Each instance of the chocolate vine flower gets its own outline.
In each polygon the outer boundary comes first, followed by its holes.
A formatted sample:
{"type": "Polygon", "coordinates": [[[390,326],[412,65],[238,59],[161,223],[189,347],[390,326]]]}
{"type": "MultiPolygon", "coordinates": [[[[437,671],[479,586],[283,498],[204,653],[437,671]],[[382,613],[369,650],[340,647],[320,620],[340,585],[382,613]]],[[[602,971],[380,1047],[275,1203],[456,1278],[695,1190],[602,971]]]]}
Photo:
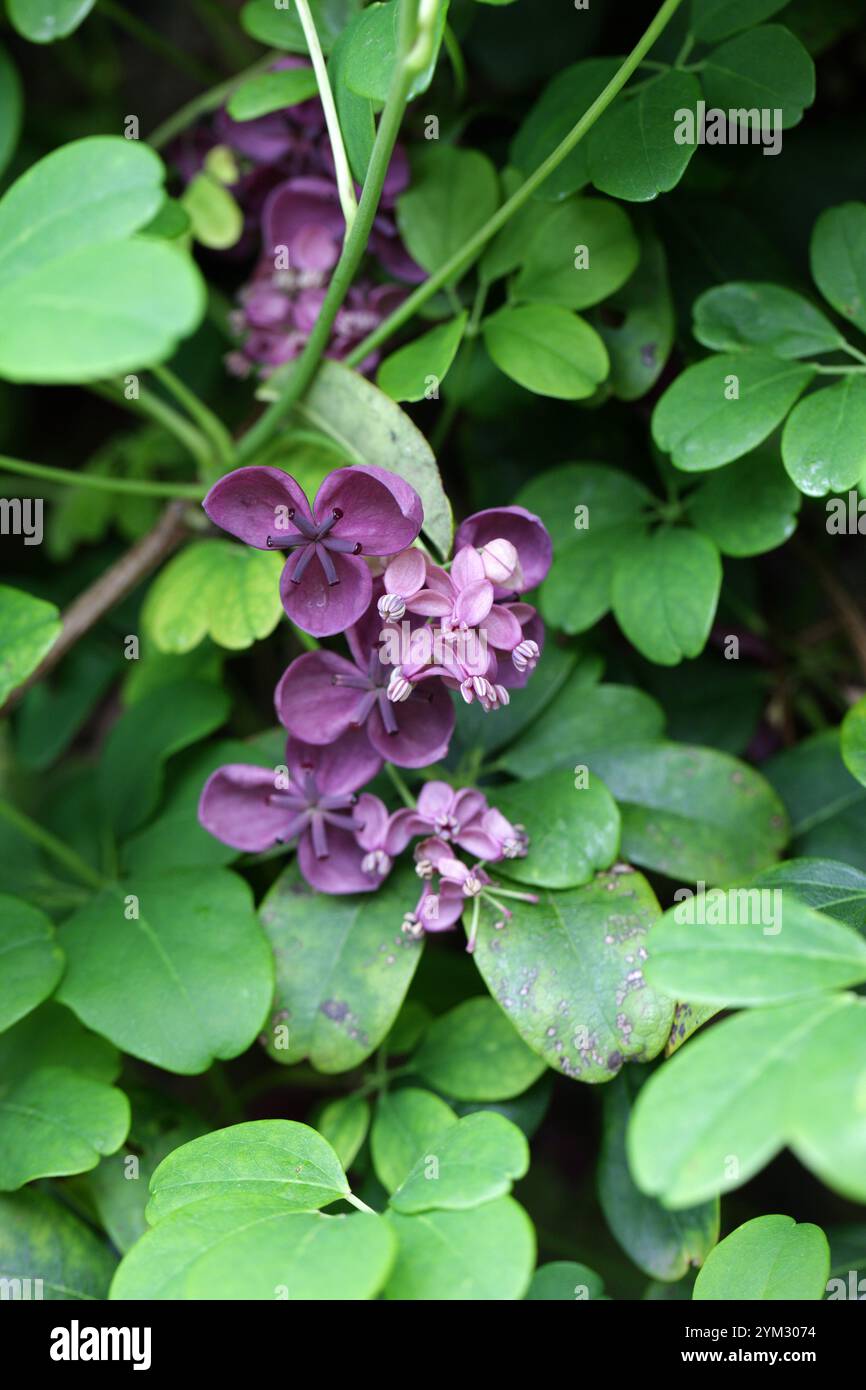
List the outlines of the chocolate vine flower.
{"type": "Polygon", "coordinates": [[[293,735],[313,744],[327,743],[351,728],[365,728],[369,741],[382,758],[403,767],[423,767],[446,756],[455,721],[454,707],[446,688],[435,683],[413,692],[408,700],[395,704],[388,695],[394,668],[383,659],[382,649],[365,641],[362,629],[354,625],[346,633],[352,660],[324,650],[303,654],[291,663],[276,688],[275,701],[279,720],[293,735]]]}
{"type": "Polygon", "coordinates": [[[499,840],[495,834],[485,828],[483,819],[489,808],[484,792],[473,788],[454,789],[447,783],[435,780],[426,782],[418,796],[416,808],[406,813],[412,836],[421,835],[433,837],[428,843],[440,842],[459,846],[479,859],[494,860],[502,857],[499,840]]]}
{"type": "Polygon", "coordinates": [[[204,785],[199,804],[199,819],[204,828],[222,842],[244,851],[256,852],[297,839],[298,866],[308,882],[321,891],[336,894],[373,891],[381,884],[381,875],[367,873],[362,865],[367,851],[357,842],[355,814],[356,792],[381,770],[381,761],[362,731],[350,731],[326,747],[313,747],[290,737],[287,743],[285,771],[234,763],[216,770],[204,785]]]}
{"type": "Polygon", "coordinates": [[[364,793],[358,799],[353,811],[353,819],[357,842],[365,854],[361,862],[362,871],[379,885],[390,872],[394,857],[406,847],[411,837],[404,812],[391,813],[379,798],[369,793],[364,793]]]}
{"type": "Polygon", "coordinates": [[[202,505],[214,524],[258,549],[286,549],[289,553],[281,578],[280,591],[286,613],[299,627],[318,638],[345,630],[365,613],[372,595],[372,575],[364,557],[386,557],[400,552],[418,536],[423,519],[422,502],[413,488],[395,474],[376,467],[359,465],[335,470],[325,478],[311,507],[300,485],[288,474],[274,467],[246,467],[227,474],[212,487],[202,505]]]}
{"type": "MultiPolygon", "coordinates": [[[[548,573],[552,560],[552,543],[548,532],[539,517],[519,505],[482,510],[468,517],[460,526],[455,537],[455,552],[465,545],[481,550],[503,540],[511,543],[517,554],[517,564],[508,579],[497,584],[497,597],[531,590],[541,583],[548,573]]],[[[492,568],[493,556],[487,563],[492,568]]],[[[501,564],[501,559],[498,554],[495,559],[501,564]]]]}

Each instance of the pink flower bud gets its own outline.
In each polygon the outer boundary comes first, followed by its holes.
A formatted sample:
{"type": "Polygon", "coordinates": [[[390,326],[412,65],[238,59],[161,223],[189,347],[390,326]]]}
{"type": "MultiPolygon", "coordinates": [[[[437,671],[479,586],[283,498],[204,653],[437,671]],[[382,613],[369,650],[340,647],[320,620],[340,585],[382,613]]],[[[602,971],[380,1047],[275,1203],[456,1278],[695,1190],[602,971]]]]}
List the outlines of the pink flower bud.
{"type": "Polygon", "coordinates": [[[377,606],[379,614],[383,621],[391,619],[398,620],[404,617],[406,609],[405,602],[402,595],[387,593],[379,598],[377,606]]]}
{"type": "Polygon", "coordinates": [[[512,578],[519,563],[517,549],[510,541],[500,537],[487,542],[481,549],[480,553],[486,578],[495,584],[504,585],[512,578]]]}

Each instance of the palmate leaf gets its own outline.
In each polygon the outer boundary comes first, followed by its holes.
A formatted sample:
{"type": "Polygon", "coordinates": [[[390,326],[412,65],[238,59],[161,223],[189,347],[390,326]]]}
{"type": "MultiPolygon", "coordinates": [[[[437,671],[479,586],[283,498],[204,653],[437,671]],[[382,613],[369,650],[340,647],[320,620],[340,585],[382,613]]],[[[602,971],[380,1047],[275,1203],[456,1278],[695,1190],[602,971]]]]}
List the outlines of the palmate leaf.
{"type": "Polygon", "coordinates": [[[496,805],[512,823],[524,825],[529,836],[530,848],[528,856],[503,860],[496,865],[495,873],[525,884],[559,888],[575,887],[590,881],[596,870],[609,868],[618,853],[620,837],[620,817],[615,802],[599,777],[588,778],[586,786],[578,785],[572,772],[564,771],[512,784],[497,793],[496,805]]]}
{"type": "Polygon", "coordinates": [[[826,1235],[818,1226],[809,1223],[797,1224],[793,1218],[779,1215],[767,1215],[746,1222],[724,1239],[710,1254],[695,1283],[693,1295],[694,1300],[778,1301],[783,1300],[819,1300],[823,1297],[830,1269],[830,1251],[826,1235]]]}
{"type": "Polygon", "coordinates": [[[589,138],[588,159],[590,178],[597,189],[614,197],[636,202],[648,201],[675,187],[682,177],[697,148],[696,144],[677,144],[675,112],[683,108],[694,109],[701,96],[701,88],[696,76],[672,70],[644,86],[633,97],[627,93],[616,101],[593,127],[589,138]]]}
{"type": "Polygon", "coordinates": [[[0,955],[4,963],[0,975],[0,1031],[4,1030],[30,1011],[51,993],[61,975],[63,967],[63,954],[56,942],[53,926],[45,914],[23,900],[2,894],[0,898],[0,955]]]}
{"type": "Polygon", "coordinates": [[[411,1216],[389,1211],[385,1220],[398,1241],[397,1258],[384,1292],[385,1299],[419,1301],[435,1299],[470,1301],[481,1300],[510,1301],[522,1298],[528,1287],[535,1259],[534,1229],[525,1211],[510,1197],[506,1196],[465,1211],[429,1211],[411,1216]]]}
{"type": "Polygon", "coordinates": [[[283,614],[279,585],[284,558],[279,555],[219,540],[196,541],[170,560],[149,589],[142,613],[143,624],[161,651],[182,654],[193,649],[208,636],[218,644],[231,650],[242,650],[273,632],[283,614]]]}
{"type": "Polygon", "coordinates": [[[705,646],[715,614],[722,580],[721,564],[716,546],[709,538],[697,532],[677,527],[661,527],[651,536],[637,539],[618,556],[611,587],[612,608],[620,627],[633,646],[650,660],[666,666],[678,665],[683,658],[698,656],[705,646]]]}
{"type": "Polygon", "coordinates": [[[437,1018],[426,1032],[412,1062],[412,1070],[453,1099],[472,1101],[497,1101],[521,1094],[545,1071],[545,1062],[536,1057],[491,998],[471,998],[437,1018]]]}
{"type": "Polygon", "coordinates": [[[406,1179],[419,1153],[434,1137],[442,1134],[447,1126],[457,1124],[457,1117],[452,1108],[435,1093],[414,1086],[408,1086],[398,1090],[382,1091],[377,1099],[371,1135],[371,1155],[376,1176],[388,1192],[395,1192],[406,1179]]]}
{"type": "Polygon", "coordinates": [[[7,0],[7,10],[10,22],[20,35],[34,43],[47,44],[67,37],[73,33],[93,9],[96,0],[7,0]]]}
{"type": "Polygon", "coordinates": [[[525,1137],[517,1127],[499,1113],[482,1111],[460,1119],[424,1141],[410,1170],[390,1199],[390,1209],[405,1215],[434,1210],[468,1210],[508,1194],[513,1181],[525,1175],[529,1166],[529,1149],[525,1137]]]}
{"type": "Polygon", "coordinates": [[[15,588],[0,585],[0,703],[35,670],[60,633],[62,625],[58,609],[52,604],[15,588]]]}

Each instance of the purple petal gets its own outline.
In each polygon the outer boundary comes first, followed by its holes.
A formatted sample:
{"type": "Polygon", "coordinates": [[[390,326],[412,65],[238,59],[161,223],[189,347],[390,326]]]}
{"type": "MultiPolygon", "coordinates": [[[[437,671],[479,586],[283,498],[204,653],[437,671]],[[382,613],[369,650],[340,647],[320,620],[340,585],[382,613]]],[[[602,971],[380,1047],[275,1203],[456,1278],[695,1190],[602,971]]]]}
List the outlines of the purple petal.
{"type": "Polygon", "coordinates": [[[307,500],[301,488],[290,475],[277,468],[252,466],[235,470],[221,478],[209,491],[201,505],[212,522],[241,540],[259,549],[268,549],[268,538],[297,534],[296,528],[283,520],[285,508],[294,509],[312,521],[307,500]]]}
{"type": "Polygon", "coordinates": [[[215,129],[219,143],[226,145],[257,163],[272,164],[280,160],[292,147],[295,137],[284,115],[280,112],[275,112],[244,122],[235,122],[225,110],[219,110],[215,118],[215,129]]]}
{"type": "Polygon", "coordinates": [[[452,813],[461,826],[465,826],[483,814],[487,809],[487,800],[485,794],[476,788],[462,788],[454,796],[452,813]]]}
{"type": "Polygon", "coordinates": [[[295,584],[291,579],[288,565],[284,568],[279,586],[285,612],[300,628],[316,637],[330,636],[343,631],[361,618],[368,606],[372,591],[372,581],[369,569],[361,557],[331,552],[339,583],[330,586],[316,557],[307,566],[299,583],[295,584]]]}
{"type": "Polygon", "coordinates": [[[402,808],[391,815],[388,828],[383,847],[388,854],[393,857],[402,852],[413,838],[418,834],[425,832],[426,826],[419,827],[417,814],[409,808],[402,808]]]}
{"type": "Polygon", "coordinates": [[[286,246],[289,250],[289,260],[292,267],[296,265],[295,252],[298,236],[311,227],[324,228],[336,243],[341,244],[345,229],[336,184],[320,178],[300,177],[291,179],[275,187],[265,201],[262,217],[263,254],[272,262],[277,247],[286,246]]]}
{"type": "Polygon", "coordinates": [[[374,707],[367,726],[369,741],[384,759],[402,767],[423,767],[438,761],[446,756],[455,722],[455,712],[453,702],[444,687],[435,686],[429,700],[419,693],[405,701],[393,706],[399,730],[393,734],[386,733],[378,707],[374,707]]]}
{"type": "Polygon", "coordinates": [[[450,576],[453,585],[459,590],[479,581],[487,579],[482,558],[478,551],[471,546],[464,546],[456,554],[451,567],[450,576]]]}
{"type": "Polygon", "coordinates": [[[415,910],[415,914],[428,932],[444,931],[452,928],[462,915],[467,901],[460,888],[444,880],[436,891],[429,883],[425,883],[422,893],[415,910]],[[429,910],[435,901],[435,913],[429,910]]]}
{"type": "Polygon", "coordinates": [[[398,594],[407,598],[417,593],[425,585],[426,571],[426,561],[422,552],[414,547],[402,552],[389,562],[384,572],[384,592],[398,594]]]}
{"type": "Polygon", "coordinates": [[[455,552],[467,544],[478,548],[499,537],[509,540],[517,549],[526,591],[535,588],[546,576],[552,560],[552,541],[540,518],[519,506],[508,507],[489,509],[473,514],[462,523],[455,538],[455,552]]]}
{"type": "Polygon", "coordinates": [[[323,522],[335,507],[344,513],[331,530],[331,535],[361,542],[365,553],[378,556],[394,555],[410,546],[419,533],[423,520],[423,508],[417,493],[409,484],[395,474],[373,466],[357,465],[335,470],[321,484],[314,503],[314,513],[323,522]]]}
{"type": "Polygon", "coordinates": [[[279,720],[293,736],[310,744],[327,744],[342,735],[353,722],[355,712],[363,697],[363,690],[334,684],[333,676],[358,677],[357,667],[336,653],[321,650],[303,654],[291,663],[275,689],[275,704],[279,720]]]}
{"type": "Polygon", "coordinates": [[[287,743],[286,760],[293,780],[302,785],[304,769],[312,771],[320,794],[343,795],[357,791],[374,777],[381,769],[383,759],[371,746],[364,730],[349,729],[328,745],[311,745],[290,737],[287,743]]]}
{"type": "Polygon", "coordinates": [[[453,813],[454,793],[449,784],[439,780],[432,780],[425,783],[417,799],[417,811],[420,816],[431,825],[435,824],[438,818],[448,816],[453,813]]]}
{"type": "Polygon", "coordinates": [[[201,793],[198,810],[199,821],[208,832],[222,842],[242,851],[259,852],[271,847],[282,838],[294,815],[286,806],[269,805],[269,798],[275,793],[275,777],[272,769],[244,764],[231,764],[218,769],[209,777],[201,793]]]}
{"type": "Polygon", "coordinates": [[[384,848],[389,822],[389,811],[379,797],[369,793],[362,793],[353,809],[352,815],[356,828],[355,832],[358,843],[366,851],[384,848]]]}
{"type": "MultiPolygon", "coordinates": [[[[522,638],[535,641],[539,648],[540,653],[543,653],[545,640],[545,630],[543,621],[533,608],[531,611],[532,615],[523,622],[519,610],[529,609],[531,605],[519,604],[506,605],[522,624],[522,638]]],[[[521,672],[517,671],[509,657],[500,663],[496,680],[510,690],[524,688],[533,672],[528,668],[521,672]]]]}
{"type": "Polygon", "coordinates": [[[476,825],[464,827],[455,838],[455,843],[475,857],[482,860],[497,860],[502,857],[501,845],[494,836],[476,825]]]}
{"type": "Polygon", "coordinates": [[[350,832],[333,826],[327,826],[328,856],[319,859],[315,854],[310,831],[305,831],[301,836],[298,847],[298,864],[301,872],[309,884],[319,891],[335,895],[374,891],[380,886],[382,878],[364,873],[361,864],[365,853],[350,832]]]}
{"type": "Polygon", "coordinates": [[[511,652],[524,636],[518,618],[505,605],[494,605],[483,622],[483,628],[486,633],[489,644],[500,651],[511,652]]]}
{"type": "Polygon", "coordinates": [[[459,592],[454,607],[454,618],[457,623],[473,627],[483,623],[490,613],[493,604],[494,594],[494,587],[487,579],[482,579],[468,585],[459,592]]]}

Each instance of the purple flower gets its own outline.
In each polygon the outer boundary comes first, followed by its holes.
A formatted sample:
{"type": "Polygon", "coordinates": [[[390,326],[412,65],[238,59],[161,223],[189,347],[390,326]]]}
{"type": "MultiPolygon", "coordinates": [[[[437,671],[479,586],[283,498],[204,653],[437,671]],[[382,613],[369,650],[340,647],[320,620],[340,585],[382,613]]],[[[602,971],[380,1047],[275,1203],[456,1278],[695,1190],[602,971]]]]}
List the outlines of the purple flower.
{"type": "Polygon", "coordinates": [[[383,661],[380,649],[366,640],[362,627],[354,626],[346,632],[352,660],[324,650],[302,654],[290,665],[278,685],[275,696],[278,718],[293,735],[313,744],[327,743],[349,728],[365,727],[370,742],[382,758],[403,767],[423,767],[446,756],[455,721],[453,703],[442,685],[415,692],[405,702],[393,703],[387,696],[394,668],[383,661]]]}
{"type": "Polygon", "coordinates": [[[474,788],[466,788],[455,791],[449,784],[441,781],[427,781],[418,796],[416,808],[407,814],[411,835],[432,836],[438,842],[455,844],[480,858],[498,858],[495,840],[483,831],[479,821],[488,808],[484,793],[474,788]]]}
{"type": "Polygon", "coordinates": [[[350,731],[326,747],[312,747],[290,737],[286,749],[287,777],[280,771],[241,764],[226,765],[213,773],[204,786],[199,803],[199,819],[204,828],[222,842],[248,852],[260,852],[277,843],[298,839],[298,866],[309,883],[321,891],[337,894],[373,891],[380,885],[381,876],[364,871],[365,850],[358,843],[354,816],[355,792],[380,771],[381,761],[362,731],[350,731]]]}
{"type": "Polygon", "coordinates": [[[319,638],[345,630],[365,613],[372,595],[372,576],[363,556],[390,556],[405,548],[417,537],[424,517],[421,501],[414,489],[397,475],[376,467],[358,465],[332,471],[321,485],[311,508],[299,484],[289,475],[273,467],[246,467],[227,474],[213,486],[202,503],[209,518],[224,530],[259,549],[289,549],[279,588],[286,613],[299,627],[319,638]]]}
{"type": "Polygon", "coordinates": [[[518,505],[480,511],[467,518],[459,527],[455,540],[455,551],[466,545],[480,549],[500,540],[507,540],[517,552],[518,567],[506,584],[497,587],[497,598],[507,593],[523,592],[535,588],[547,575],[552,559],[552,541],[540,518],[518,505]]]}
{"type": "Polygon", "coordinates": [[[401,812],[391,814],[379,798],[369,793],[363,793],[358,799],[353,811],[356,840],[364,853],[361,865],[363,872],[379,883],[390,873],[394,857],[406,847],[412,834],[407,825],[405,815],[401,812]]]}
{"type": "Polygon", "coordinates": [[[442,880],[437,889],[429,880],[424,883],[420,897],[414,910],[405,914],[402,926],[403,932],[415,939],[422,937],[425,932],[439,932],[451,929],[459,921],[468,901],[460,886],[456,883],[442,880]]]}

